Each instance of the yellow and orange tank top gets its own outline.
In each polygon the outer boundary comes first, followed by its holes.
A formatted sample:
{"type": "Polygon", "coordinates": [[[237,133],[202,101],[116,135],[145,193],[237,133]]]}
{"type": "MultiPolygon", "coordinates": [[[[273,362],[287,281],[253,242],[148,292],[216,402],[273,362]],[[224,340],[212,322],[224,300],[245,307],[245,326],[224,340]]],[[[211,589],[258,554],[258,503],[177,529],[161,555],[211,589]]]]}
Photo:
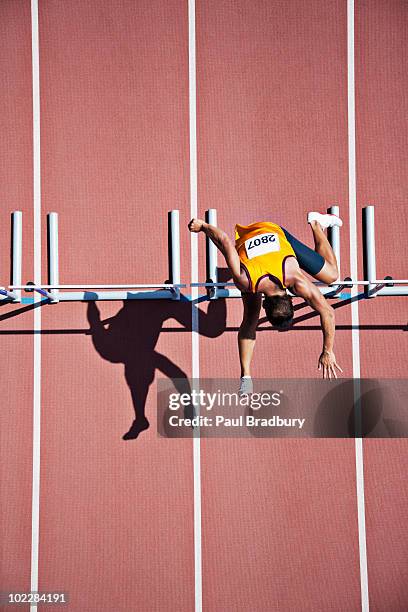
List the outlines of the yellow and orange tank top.
{"type": "Polygon", "coordinates": [[[235,247],[240,257],[241,265],[245,271],[250,282],[249,292],[257,292],[259,283],[262,279],[268,276],[282,288],[286,288],[284,276],[284,263],[287,257],[296,257],[293,249],[286,237],[284,232],[280,226],[270,222],[257,222],[247,226],[235,225],[235,247]]]}

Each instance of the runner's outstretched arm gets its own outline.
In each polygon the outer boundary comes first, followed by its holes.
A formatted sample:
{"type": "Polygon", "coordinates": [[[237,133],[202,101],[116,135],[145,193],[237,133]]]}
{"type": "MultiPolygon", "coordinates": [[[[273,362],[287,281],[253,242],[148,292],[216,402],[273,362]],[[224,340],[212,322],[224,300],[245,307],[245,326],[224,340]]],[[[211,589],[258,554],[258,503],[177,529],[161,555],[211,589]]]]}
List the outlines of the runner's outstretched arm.
{"type": "Polygon", "coordinates": [[[323,378],[337,378],[336,368],[342,372],[342,370],[337,363],[333,350],[335,333],[335,321],[334,310],[314,284],[311,283],[303,274],[299,273],[293,284],[294,293],[298,296],[303,298],[311,307],[319,313],[321,321],[323,336],[323,345],[322,352],[319,358],[318,369],[322,369],[323,378]]]}
{"type": "Polygon", "coordinates": [[[201,231],[205,233],[216,246],[223,255],[236,285],[244,291],[247,289],[247,280],[241,272],[239,256],[232,241],[226,233],[218,227],[211,225],[200,219],[192,219],[188,225],[189,231],[197,233],[201,231]]]}

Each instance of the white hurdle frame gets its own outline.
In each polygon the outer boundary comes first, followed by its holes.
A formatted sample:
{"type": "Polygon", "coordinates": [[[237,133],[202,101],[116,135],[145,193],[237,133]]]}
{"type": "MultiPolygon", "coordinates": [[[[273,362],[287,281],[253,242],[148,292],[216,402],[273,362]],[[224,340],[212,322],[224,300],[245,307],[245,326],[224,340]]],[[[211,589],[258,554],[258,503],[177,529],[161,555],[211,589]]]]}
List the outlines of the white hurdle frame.
{"type": "Polygon", "coordinates": [[[180,288],[186,285],[181,285],[181,270],[180,247],[180,227],[179,210],[171,210],[169,213],[169,231],[170,235],[169,242],[169,269],[170,282],[174,287],[174,294],[173,299],[180,300],[180,288]]]}
{"type": "Polygon", "coordinates": [[[51,303],[56,303],[64,301],[77,301],[150,300],[167,299],[180,300],[180,289],[186,285],[180,283],[181,272],[180,257],[180,241],[179,210],[171,210],[168,216],[169,264],[170,281],[162,283],[140,284],[95,284],[89,285],[85,284],[65,285],[59,284],[59,252],[58,229],[58,215],[55,211],[47,214],[48,239],[48,284],[34,285],[35,284],[21,285],[21,280],[9,287],[14,290],[37,291],[51,303]],[[135,289],[143,289],[143,291],[130,291],[135,289]],[[158,289],[155,291],[148,291],[148,289],[158,289]]]}
{"type": "Polygon", "coordinates": [[[0,301],[10,300],[14,303],[21,303],[21,289],[13,289],[13,285],[21,285],[22,279],[22,211],[15,211],[11,213],[11,238],[12,242],[11,265],[11,281],[12,285],[7,288],[5,287],[0,287],[0,301]]]}
{"type": "MultiPolygon", "coordinates": [[[[340,237],[340,226],[335,226],[328,229],[328,239],[331,245],[337,261],[338,273],[339,273],[337,281],[339,281],[341,277],[341,260],[340,237]]],[[[327,212],[333,215],[340,216],[340,211],[338,205],[333,205],[328,208],[327,212]]]]}
{"type": "MultiPolygon", "coordinates": [[[[206,242],[206,286],[208,286],[207,293],[210,300],[220,297],[219,293],[220,291],[218,283],[218,269],[217,265],[218,249],[210,239],[206,236],[205,240],[206,242]]],[[[205,218],[207,223],[214,226],[217,226],[217,209],[208,209],[205,213],[205,218]]],[[[232,282],[231,286],[235,286],[232,282]]],[[[225,298],[229,296],[221,296],[225,298]]]]}
{"type": "MultiPolygon", "coordinates": [[[[48,279],[51,286],[58,287],[59,283],[59,244],[58,240],[59,236],[58,231],[58,214],[54,212],[50,212],[47,216],[48,264],[48,279]]],[[[50,303],[57,303],[59,300],[59,290],[53,287],[50,292],[50,303]]]]}
{"type": "Polygon", "coordinates": [[[363,208],[364,249],[364,256],[366,268],[366,272],[368,277],[368,284],[366,288],[366,296],[370,298],[378,296],[404,296],[408,295],[408,288],[400,285],[408,285],[408,279],[394,279],[388,276],[383,279],[377,279],[376,253],[375,232],[375,208],[372,204],[363,208]]]}

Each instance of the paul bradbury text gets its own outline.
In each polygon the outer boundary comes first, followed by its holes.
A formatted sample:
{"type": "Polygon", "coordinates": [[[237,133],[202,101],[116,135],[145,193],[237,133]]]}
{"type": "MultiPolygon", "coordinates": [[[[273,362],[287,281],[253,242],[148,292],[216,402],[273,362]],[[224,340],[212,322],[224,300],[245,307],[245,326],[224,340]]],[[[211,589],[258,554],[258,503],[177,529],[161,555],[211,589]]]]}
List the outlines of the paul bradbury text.
{"type": "Polygon", "coordinates": [[[304,418],[285,418],[275,415],[269,418],[261,418],[250,415],[241,415],[235,418],[228,418],[220,415],[215,417],[201,416],[197,416],[192,418],[180,417],[177,415],[171,415],[169,418],[169,423],[171,427],[198,427],[202,428],[213,427],[258,427],[292,427],[302,429],[306,419],[304,418]]]}

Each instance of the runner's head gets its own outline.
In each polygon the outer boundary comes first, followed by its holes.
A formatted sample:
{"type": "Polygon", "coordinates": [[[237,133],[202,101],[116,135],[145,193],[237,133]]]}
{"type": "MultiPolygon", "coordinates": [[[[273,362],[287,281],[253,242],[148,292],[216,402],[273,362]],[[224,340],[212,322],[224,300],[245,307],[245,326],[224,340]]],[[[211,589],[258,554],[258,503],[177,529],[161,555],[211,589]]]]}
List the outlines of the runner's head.
{"type": "Polygon", "coordinates": [[[292,298],[287,294],[283,295],[265,296],[264,298],[263,305],[267,319],[275,327],[282,330],[288,329],[291,325],[293,321],[294,311],[293,309],[292,298]]]}

